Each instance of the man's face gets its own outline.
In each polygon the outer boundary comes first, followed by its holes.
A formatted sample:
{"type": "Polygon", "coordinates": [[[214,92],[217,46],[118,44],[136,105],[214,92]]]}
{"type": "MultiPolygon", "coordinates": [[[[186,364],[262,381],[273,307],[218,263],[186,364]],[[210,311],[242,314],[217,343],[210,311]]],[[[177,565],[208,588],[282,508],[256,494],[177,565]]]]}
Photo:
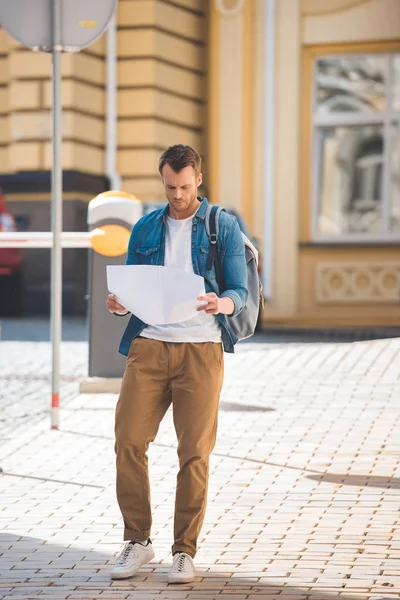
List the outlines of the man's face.
{"type": "Polygon", "coordinates": [[[177,173],[171,168],[169,164],[165,164],[162,170],[162,179],[167,199],[174,213],[181,218],[191,215],[197,204],[197,190],[202,182],[202,173],[197,178],[193,166],[187,166],[177,173]]]}

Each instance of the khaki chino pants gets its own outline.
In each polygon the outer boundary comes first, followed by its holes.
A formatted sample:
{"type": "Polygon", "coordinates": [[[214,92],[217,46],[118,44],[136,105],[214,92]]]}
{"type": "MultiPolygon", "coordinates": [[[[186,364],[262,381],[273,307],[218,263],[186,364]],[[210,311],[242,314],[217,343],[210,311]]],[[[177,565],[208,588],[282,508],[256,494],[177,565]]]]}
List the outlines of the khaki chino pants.
{"type": "Polygon", "coordinates": [[[178,443],[179,471],[177,479],[174,526],[174,543],[171,551],[184,551],[194,558],[197,547],[197,541],[205,515],[208,481],[209,457],[215,445],[217,428],[219,399],[223,380],[223,353],[222,344],[208,343],[169,343],[138,337],[133,342],[129,352],[116,411],[115,434],[116,438],[117,498],[124,522],[124,540],[143,540],[149,538],[152,521],[147,452],[149,443],[154,441],[161,421],[171,403],[178,443]]]}

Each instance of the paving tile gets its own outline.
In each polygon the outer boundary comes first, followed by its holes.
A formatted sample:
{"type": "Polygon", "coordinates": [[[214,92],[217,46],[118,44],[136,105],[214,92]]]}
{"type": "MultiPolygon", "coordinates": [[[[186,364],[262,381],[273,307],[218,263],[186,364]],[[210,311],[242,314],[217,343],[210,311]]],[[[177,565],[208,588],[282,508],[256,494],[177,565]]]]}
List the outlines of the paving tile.
{"type": "MultiPolygon", "coordinates": [[[[116,395],[78,395],[78,381],[87,371],[87,344],[63,344],[63,374],[61,394],[61,431],[50,431],[46,422],[24,430],[18,425],[3,434],[11,439],[0,450],[3,472],[0,483],[0,598],[106,599],[164,600],[275,600],[387,599],[400,597],[400,535],[397,530],[400,489],[399,396],[400,341],[395,339],[351,344],[243,344],[235,355],[226,356],[226,377],[222,396],[218,442],[211,460],[209,502],[196,560],[198,576],[193,584],[169,587],[165,578],[169,567],[177,461],[175,435],[170,410],[162,424],[156,441],[149,449],[154,515],[153,538],[157,559],[142,569],[136,578],[117,582],[109,580],[110,567],[121,546],[122,525],[114,492],[113,414],[116,395]]],[[[13,362],[0,363],[0,379],[11,383],[5,394],[0,391],[0,408],[10,412],[17,393],[24,403],[17,409],[28,412],[48,401],[49,344],[26,345],[2,342],[13,362]],[[20,356],[30,356],[26,371],[20,356]]]]}

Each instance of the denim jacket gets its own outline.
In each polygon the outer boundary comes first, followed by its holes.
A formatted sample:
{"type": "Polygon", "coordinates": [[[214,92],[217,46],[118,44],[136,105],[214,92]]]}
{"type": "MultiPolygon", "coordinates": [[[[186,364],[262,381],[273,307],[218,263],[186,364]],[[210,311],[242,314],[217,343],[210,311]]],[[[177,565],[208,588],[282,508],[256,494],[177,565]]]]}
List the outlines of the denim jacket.
{"type": "MultiPolygon", "coordinates": [[[[218,287],[214,264],[211,270],[207,270],[206,266],[210,243],[205,226],[205,218],[208,201],[204,198],[199,198],[201,204],[193,219],[191,252],[194,273],[204,277],[206,293],[213,292],[222,297],[231,297],[235,306],[233,315],[239,314],[246,304],[248,292],[247,287],[247,275],[244,244],[239,226],[236,218],[223,211],[220,215],[218,245],[221,256],[225,285],[226,290],[221,293],[218,287]]],[[[128,265],[164,265],[166,230],[168,206],[148,214],[141,218],[133,228],[130,238],[126,263],[128,265]]],[[[132,314],[122,338],[119,348],[120,353],[127,356],[132,342],[144,329],[148,325],[132,314]]],[[[229,327],[229,318],[225,315],[219,314],[215,316],[221,327],[223,347],[226,352],[234,353],[234,346],[238,339],[229,327]]]]}

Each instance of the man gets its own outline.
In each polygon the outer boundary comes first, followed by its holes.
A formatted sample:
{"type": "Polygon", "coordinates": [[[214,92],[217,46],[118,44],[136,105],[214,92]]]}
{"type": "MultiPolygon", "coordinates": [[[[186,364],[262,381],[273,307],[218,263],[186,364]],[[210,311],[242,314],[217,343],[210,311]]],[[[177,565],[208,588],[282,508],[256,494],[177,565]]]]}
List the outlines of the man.
{"type": "MultiPolygon", "coordinates": [[[[111,577],[115,579],[130,577],[155,556],[150,538],[151,520],[150,494],[146,451],[150,442],[154,441],[161,421],[171,403],[178,442],[179,471],[177,481],[174,526],[173,563],[168,576],[168,583],[187,583],[193,581],[195,574],[193,559],[196,553],[197,541],[205,515],[209,460],[216,438],[219,397],[223,380],[223,351],[232,352],[237,339],[229,327],[228,315],[237,315],[247,301],[247,279],[244,246],[237,220],[223,211],[220,216],[219,243],[226,289],[221,294],[216,281],[215,267],[207,271],[207,259],[210,243],[205,227],[206,199],[198,197],[197,191],[202,182],[201,158],[190,146],[176,145],[167,149],[160,158],[159,169],[168,202],[167,207],[144,216],[133,228],[129,243],[127,265],[162,265],[188,271],[203,276],[207,293],[199,299],[198,315],[187,321],[170,325],[148,326],[132,314],[122,339],[119,351],[128,357],[116,411],[115,433],[116,437],[117,497],[124,521],[124,538],[127,542],[116,562],[111,577]]],[[[119,315],[128,313],[111,293],[107,299],[108,310],[119,315]]]]}

